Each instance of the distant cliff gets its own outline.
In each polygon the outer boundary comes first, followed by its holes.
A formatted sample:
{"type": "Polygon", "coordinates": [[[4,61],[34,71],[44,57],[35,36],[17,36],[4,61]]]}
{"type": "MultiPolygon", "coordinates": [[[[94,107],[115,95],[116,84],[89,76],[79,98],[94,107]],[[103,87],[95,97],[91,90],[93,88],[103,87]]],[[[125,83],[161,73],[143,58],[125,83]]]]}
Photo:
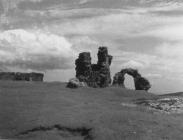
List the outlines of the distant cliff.
{"type": "Polygon", "coordinates": [[[45,74],[39,73],[33,73],[35,72],[31,73],[24,73],[16,72],[18,73],[12,72],[0,72],[0,80],[5,80],[20,81],[43,81],[44,75],[45,74]]]}

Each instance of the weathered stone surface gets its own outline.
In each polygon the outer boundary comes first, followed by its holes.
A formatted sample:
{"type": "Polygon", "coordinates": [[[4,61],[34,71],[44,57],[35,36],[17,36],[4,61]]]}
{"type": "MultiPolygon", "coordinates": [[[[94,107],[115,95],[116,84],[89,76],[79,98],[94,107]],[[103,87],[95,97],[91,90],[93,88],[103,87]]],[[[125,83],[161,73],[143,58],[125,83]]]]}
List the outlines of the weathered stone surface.
{"type": "Polygon", "coordinates": [[[91,87],[106,87],[110,85],[111,83],[110,66],[112,62],[112,56],[108,54],[108,52],[107,47],[99,47],[98,56],[98,60],[97,64],[91,64],[91,59],[90,54],[91,53],[87,52],[80,53],[78,59],[77,58],[75,62],[76,66],[76,76],[79,80],[81,82],[85,82],[91,87]]]}
{"type": "Polygon", "coordinates": [[[75,60],[77,61],[75,61],[76,69],[75,67],[76,72],[76,76],[80,81],[85,82],[87,81],[88,77],[88,73],[90,73],[92,69],[91,66],[91,57],[89,52],[84,52],[79,54],[79,58],[75,60]]]}
{"type": "Polygon", "coordinates": [[[135,85],[135,89],[138,90],[144,90],[148,91],[151,87],[151,86],[149,82],[146,78],[142,77],[136,77],[138,78],[134,78],[135,85]]]}
{"type": "Polygon", "coordinates": [[[127,68],[129,69],[125,69],[121,70],[121,72],[116,73],[113,79],[113,84],[114,86],[118,86],[125,87],[124,82],[125,78],[125,74],[127,74],[133,77],[134,79],[135,89],[138,90],[144,90],[148,91],[151,87],[151,86],[148,80],[140,75],[136,69],[135,69],[127,68]]]}
{"type": "Polygon", "coordinates": [[[0,80],[4,80],[19,81],[43,81],[44,74],[40,73],[24,73],[16,72],[18,73],[12,72],[0,72],[0,80]]]}
{"type": "Polygon", "coordinates": [[[124,81],[125,79],[124,74],[123,74],[120,72],[119,72],[115,74],[113,78],[113,85],[115,86],[126,87],[124,85],[124,81]]]}
{"type": "Polygon", "coordinates": [[[96,63],[100,66],[105,66],[106,68],[107,64],[109,67],[109,60],[107,47],[99,47],[98,54],[97,53],[98,57],[98,63],[96,63]]]}
{"type": "Polygon", "coordinates": [[[108,54],[108,52],[107,47],[99,47],[98,56],[98,63],[97,63],[100,68],[99,72],[100,82],[99,86],[101,87],[105,87],[109,86],[111,82],[110,67],[112,60],[112,56],[108,54]]]}
{"type": "Polygon", "coordinates": [[[68,88],[73,88],[84,87],[87,85],[83,82],[80,82],[79,79],[75,78],[71,78],[73,79],[70,79],[67,85],[68,88]]]}

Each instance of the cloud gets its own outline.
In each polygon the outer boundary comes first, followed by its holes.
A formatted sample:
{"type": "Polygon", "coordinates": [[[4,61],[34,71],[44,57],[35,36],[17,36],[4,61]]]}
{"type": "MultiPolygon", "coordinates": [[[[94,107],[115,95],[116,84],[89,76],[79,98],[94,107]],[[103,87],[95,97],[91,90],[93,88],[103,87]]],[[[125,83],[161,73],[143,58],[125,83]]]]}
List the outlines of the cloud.
{"type": "MultiPolygon", "coordinates": [[[[30,0],[28,1],[35,2],[40,2],[44,0],[30,0]]],[[[26,1],[27,1],[28,0],[26,0],[26,1]]]]}
{"type": "MultiPolygon", "coordinates": [[[[154,13],[144,12],[145,13],[138,12],[138,9],[127,10],[126,12],[123,10],[112,10],[86,9],[83,12],[83,8],[82,10],[77,10],[69,11],[69,14],[62,14],[64,15],[54,13],[50,14],[56,19],[56,23],[53,17],[52,22],[46,25],[45,28],[49,29],[55,32],[65,35],[69,34],[82,35],[91,35],[105,38],[108,40],[116,40],[122,38],[126,38],[143,37],[152,37],[156,38],[173,40],[174,39],[181,39],[182,35],[179,30],[182,30],[183,17],[170,17],[153,14],[154,13]],[[55,17],[58,17],[66,20],[60,20],[55,17]],[[81,14],[86,13],[88,14],[81,14]],[[96,12],[91,12],[94,11],[96,12]]],[[[62,13],[61,11],[58,13],[62,13]]]]}
{"type": "Polygon", "coordinates": [[[166,42],[162,44],[161,45],[156,47],[156,52],[163,57],[172,58],[182,59],[183,61],[182,53],[183,55],[183,49],[182,44],[183,46],[183,40],[182,42],[170,43],[167,42],[166,44],[166,42]]]}
{"type": "Polygon", "coordinates": [[[145,66],[141,63],[134,60],[131,60],[127,62],[123,64],[122,63],[122,67],[129,68],[144,68],[145,66]]]}
{"type": "Polygon", "coordinates": [[[90,0],[80,0],[79,3],[80,4],[85,4],[89,1],[92,1],[90,0]]]}
{"type": "Polygon", "coordinates": [[[43,70],[60,69],[67,69],[71,67],[71,65],[72,59],[75,54],[75,53],[72,49],[72,44],[65,39],[64,37],[49,33],[41,31],[29,31],[21,29],[16,29],[18,30],[9,30],[2,32],[0,32],[0,64],[5,65],[9,67],[19,67],[25,69],[43,70]]]}
{"type": "Polygon", "coordinates": [[[177,19],[172,18],[172,20],[173,22],[171,22],[170,22],[163,26],[158,27],[153,30],[151,30],[147,32],[144,33],[145,36],[152,36],[160,38],[166,41],[182,41],[183,31],[183,17],[179,17],[179,19],[175,18],[177,19]],[[178,22],[176,24],[174,21],[178,22]]]}
{"type": "Polygon", "coordinates": [[[183,41],[181,42],[177,42],[173,43],[167,42],[160,45],[155,48],[156,53],[158,57],[158,59],[157,64],[159,65],[159,69],[161,69],[162,70],[173,74],[172,76],[176,74],[175,78],[176,77],[179,78],[179,75],[183,74],[182,69],[183,69],[183,65],[182,64],[183,60],[182,53],[183,55],[183,50],[182,45],[183,47],[183,41]]]}
{"type": "Polygon", "coordinates": [[[145,75],[145,77],[152,78],[156,79],[157,77],[157,79],[162,78],[162,75],[157,73],[149,73],[145,75]]]}
{"type": "Polygon", "coordinates": [[[16,6],[20,3],[25,1],[34,2],[34,3],[44,1],[42,0],[0,0],[1,8],[5,11],[3,12],[8,12],[8,11],[13,9],[18,7],[16,6]]]}
{"type": "Polygon", "coordinates": [[[138,66],[140,68],[147,68],[151,67],[152,63],[153,65],[155,61],[156,63],[157,57],[158,56],[149,54],[141,53],[134,52],[120,51],[115,51],[117,52],[112,55],[114,55],[115,63],[120,64],[120,63],[125,64],[130,64],[131,66],[135,65],[133,66],[138,66]]]}

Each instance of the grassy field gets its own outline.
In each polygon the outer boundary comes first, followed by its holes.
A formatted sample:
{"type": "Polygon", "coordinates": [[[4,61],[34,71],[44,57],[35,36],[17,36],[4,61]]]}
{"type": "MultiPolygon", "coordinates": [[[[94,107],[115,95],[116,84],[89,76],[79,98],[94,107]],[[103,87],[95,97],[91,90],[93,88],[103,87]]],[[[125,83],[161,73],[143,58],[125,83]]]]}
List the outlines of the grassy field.
{"type": "Polygon", "coordinates": [[[160,98],[160,96],[142,91],[136,91],[112,87],[99,89],[89,88],[85,88],[71,89],[65,88],[66,84],[62,83],[46,83],[10,82],[0,81],[0,139],[41,140],[183,140],[183,114],[171,114],[161,113],[157,111],[148,109],[147,107],[141,106],[135,106],[131,105],[136,99],[151,99],[160,98]]]}

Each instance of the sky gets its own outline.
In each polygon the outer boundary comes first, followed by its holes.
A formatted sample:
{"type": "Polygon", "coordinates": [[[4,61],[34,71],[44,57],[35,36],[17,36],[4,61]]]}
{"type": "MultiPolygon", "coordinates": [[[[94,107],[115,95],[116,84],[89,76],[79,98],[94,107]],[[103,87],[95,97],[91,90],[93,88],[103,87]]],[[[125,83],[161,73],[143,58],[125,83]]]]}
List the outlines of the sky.
{"type": "MultiPolygon", "coordinates": [[[[91,53],[93,63],[97,63],[97,52],[99,46],[107,46],[113,58],[111,69],[112,76],[121,69],[131,67],[139,70],[139,72],[151,82],[152,86],[150,91],[158,94],[183,91],[183,4],[183,0],[95,0],[0,0],[0,71],[12,71],[29,72],[36,71],[45,73],[45,81],[66,81],[75,76],[75,66],[74,62],[80,52],[86,51],[91,53]]],[[[127,83],[133,81],[128,76],[127,83]]]]}

